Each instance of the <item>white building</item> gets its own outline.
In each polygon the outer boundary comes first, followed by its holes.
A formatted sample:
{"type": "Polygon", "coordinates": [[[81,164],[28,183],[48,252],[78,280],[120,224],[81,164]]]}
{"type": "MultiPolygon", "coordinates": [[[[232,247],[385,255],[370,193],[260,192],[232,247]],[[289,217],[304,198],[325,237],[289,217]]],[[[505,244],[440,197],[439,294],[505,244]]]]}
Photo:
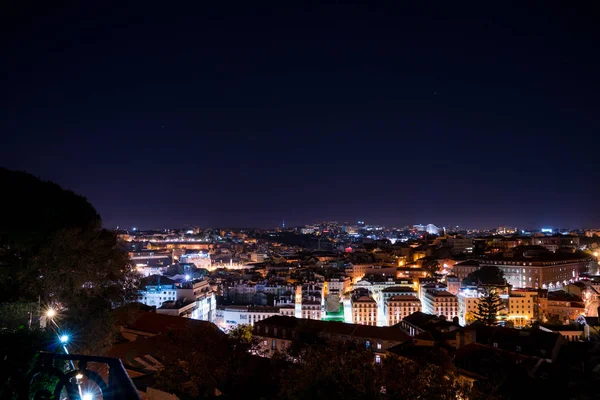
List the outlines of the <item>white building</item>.
{"type": "Polygon", "coordinates": [[[468,288],[464,288],[466,289],[461,289],[457,295],[458,306],[459,310],[459,325],[465,326],[471,324],[475,319],[474,315],[477,311],[477,307],[479,300],[481,296],[481,292],[476,289],[468,288]]]}
{"type": "Polygon", "coordinates": [[[351,278],[346,276],[342,277],[329,278],[326,282],[328,294],[336,294],[341,297],[348,291],[350,290],[351,284],[351,278]]]}
{"type": "Polygon", "coordinates": [[[426,229],[427,233],[432,234],[438,235],[440,230],[438,227],[432,224],[428,224],[426,227],[426,229]]]}
{"type": "Polygon", "coordinates": [[[209,253],[191,253],[189,254],[185,254],[180,256],[180,263],[194,264],[196,268],[210,269],[212,265],[209,253]]]}
{"type": "Polygon", "coordinates": [[[459,316],[458,302],[457,297],[444,290],[427,289],[423,292],[421,300],[423,312],[439,316],[441,315],[445,316],[447,320],[451,320],[455,317],[459,316]]]}
{"type": "Polygon", "coordinates": [[[174,282],[169,278],[158,275],[152,275],[142,280],[141,287],[143,288],[139,293],[138,301],[146,305],[160,308],[165,301],[173,301],[177,300],[177,289],[174,282]]]}
{"type": "MultiPolygon", "coordinates": [[[[192,282],[183,282],[180,286],[175,288],[175,299],[170,299],[167,303],[163,302],[156,312],[164,314],[182,316],[193,319],[214,322],[215,318],[216,304],[216,298],[212,289],[208,281],[201,280],[197,280],[192,282]]],[[[166,278],[162,277],[163,281],[166,278]]]]}
{"type": "Polygon", "coordinates": [[[215,324],[226,331],[240,325],[254,325],[254,323],[275,315],[294,316],[294,310],[293,306],[272,307],[268,306],[256,306],[234,305],[217,307],[216,313],[215,324]]]}
{"type": "Polygon", "coordinates": [[[166,267],[150,266],[146,264],[136,264],[135,268],[138,273],[144,277],[147,277],[153,275],[162,275],[167,269],[166,267]]]}

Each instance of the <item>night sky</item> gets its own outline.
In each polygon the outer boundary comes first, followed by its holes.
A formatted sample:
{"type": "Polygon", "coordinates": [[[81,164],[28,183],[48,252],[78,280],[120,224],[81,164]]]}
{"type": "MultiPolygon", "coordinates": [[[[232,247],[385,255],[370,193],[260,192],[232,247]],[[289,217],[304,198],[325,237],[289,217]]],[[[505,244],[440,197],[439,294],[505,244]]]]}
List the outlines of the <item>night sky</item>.
{"type": "Polygon", "coordinates": [[[461,10],[455,2],[428,3],[423,9],[369,5],[294,6],[284,0],[271,7],[259,7],[256,2],[216,2],[210,8],[200,1],[178,6],[181,2],[139,2],[126,7],[120,2],[77,2],[27,7],[15,0],[16,8],[1,8],[0,166],[24,170],[85,195],[99,211],[107,227],[167,228],[192,224],[204,227],[271,227],[285,221],[288,226],[328,219],[355,223],[357,219],[394,226],[417,223],[483,228],[504,224],[522,227],[600,227],[599,198],[600,47],[599,12],[591,8],[559,8],[542,1],[543,8],[475,3],[461,10]]]}

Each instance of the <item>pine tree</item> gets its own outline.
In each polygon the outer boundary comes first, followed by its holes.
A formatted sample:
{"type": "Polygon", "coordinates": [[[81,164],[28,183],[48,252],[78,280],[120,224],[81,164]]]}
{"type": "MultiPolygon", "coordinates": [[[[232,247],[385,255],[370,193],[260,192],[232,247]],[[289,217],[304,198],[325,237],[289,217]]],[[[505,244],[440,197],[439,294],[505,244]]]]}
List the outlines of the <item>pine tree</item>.
{"type": "Polygon", "coordinates": [[[475,320],[489,326],[493,326],[498,324],[497,316],[500,311],[504,308],[501,301],[496,288],[486,288],[482,290],[482,294],[477,305],[477,310],[474,314],[475,320]]]}

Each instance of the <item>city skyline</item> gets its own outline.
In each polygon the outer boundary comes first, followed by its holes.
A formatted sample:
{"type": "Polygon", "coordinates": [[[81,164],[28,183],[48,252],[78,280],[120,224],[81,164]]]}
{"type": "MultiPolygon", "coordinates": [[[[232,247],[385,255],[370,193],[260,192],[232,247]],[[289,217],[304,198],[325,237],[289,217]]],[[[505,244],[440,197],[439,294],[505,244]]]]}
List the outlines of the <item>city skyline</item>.
{"type": "Polygon", "coordinates": [[[505,224],[501,224],[497,226],[481,227],[475,227],[459,225],[438,225],[430,221],[427,223],[415,223],[396,225],[381,223],[377,223],[370,221],[341,221],[330,219],[319,221],[313,221],[308,223],[279,225],[275,225],[263,227],[253,226],[201,226],[191,223],[178,226],[173,226],[163,227],[151,225],[148,226],[138,225],[127,226],[119,225],[113,227],[107,226],[105,228],[129,231],[158,231],[185,230],[191,227],[199,228],[200,230],[209,229],[253,230],[270,230],[274,229],[291,230],[302,227],[316,226],[329,223],[336,223],[341,226],[358,227],[363,223],[367,227],[382,227],[386,229],[394,229],[401,230],[406,228],[411,230],[418,226],[426,227],[428,225],[433,225],[441,231],[445,229],[446,232],[473,231],[481,232],[498,230],[500,228],[508,228],[509,232],[501,234],[510,235],[518,235],[524,232],[538,232],[548,234],[552,234],[561,231],[591,230],[595,231],[598,228],[588,227],[572,227],[546,226],[530,227],[505,224]]]}
{"type": "Polygon", "coordinates": [[[600,187],[594,183],[596,152],[600,55],[593,50],[599,36],[592,13],[584,8],[567,10],[551,5],[541,8],[480,5],[477,9],[445,5],[424,9],[414,5],[390,5],[384,9],[374,5],[258,6],[191,5],[168,9],[147,4],[143,9],[125,6],[117,12],[106,4],[82,4],[70,7],[43,6],[34,15],[21,4],[5,12],[7,33],[1,40],[8,60],[0,66],[6,80],[0,110],[0,159],[3,167],[29,172],[86,196],[100,213],[106,226],[235,226],[265,228],[279,225],[283,216],[288,227],[328,219],[348,222],[359,218],[389,226],[428,222],[484,228],[500,225],[571,228],[600,226],[596,205],[600,187]]]}

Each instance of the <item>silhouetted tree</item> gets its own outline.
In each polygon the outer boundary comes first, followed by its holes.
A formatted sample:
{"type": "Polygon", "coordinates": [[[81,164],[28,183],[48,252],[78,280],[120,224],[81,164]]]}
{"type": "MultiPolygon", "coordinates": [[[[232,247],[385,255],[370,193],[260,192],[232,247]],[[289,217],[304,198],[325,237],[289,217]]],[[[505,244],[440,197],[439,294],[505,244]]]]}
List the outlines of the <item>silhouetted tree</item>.
{"type": "Polygon", "coordinates": [[[280,398],[285,399],[379,399],[383,400],[404,398],[409,399],[456,399],[458,394],[465,394],[465,389],[455,381],[451,375],[443,373],[442,369],[430,364],[420,364],[391,355],[381,359],[380,364],[375,363],[375,354],[363,346],[353,343],[329,343],[325,345],[313,345],[305,347],[296,358],[297,362],[290,366],[288,371],[283,374],[280,398]]]}
{"type": "Polygon", "coordinates": [[[504,274],[498,267],[494,266],[484,266],[479,269],[471,273],[465,278],[463,280],[463,285],[501,285],[505,284],[504,274]]]}
{"type": "Polygon", "coordinates": [[[438,261],[434,259],[427,261],[423,263],[423,268],[427,273],[430,276],[434,276],[439,271],[440,267],[440,265],[438,261]]]}
{"type": "Polygon", "coordinates": [[[475,320],[489,326],[497,325],[499,322],[497,318],[499,312],[504,308],[498,294],[497,289],[493,288],[485,288],[480,290],[484,293],[479,299],[477,306],[477,310],[474,314],[475,320]]]}
{"type": "Polygon", "coordinates": [[[127,253],[121,249],[114,233],[102,228],[100,216],[86,199],[53,183],[43,181],[29,174],[0,169],[0,185],[6,195],[0,196],[0,302],[39,302],[44,307],[52,306],[60,310],[60,323],[63,328],[72,332],[72,351],[102,353],[111,343],[114,331],[110,319],[110,308],[136,297],[136,281],[130,266],[127,253]]]}

